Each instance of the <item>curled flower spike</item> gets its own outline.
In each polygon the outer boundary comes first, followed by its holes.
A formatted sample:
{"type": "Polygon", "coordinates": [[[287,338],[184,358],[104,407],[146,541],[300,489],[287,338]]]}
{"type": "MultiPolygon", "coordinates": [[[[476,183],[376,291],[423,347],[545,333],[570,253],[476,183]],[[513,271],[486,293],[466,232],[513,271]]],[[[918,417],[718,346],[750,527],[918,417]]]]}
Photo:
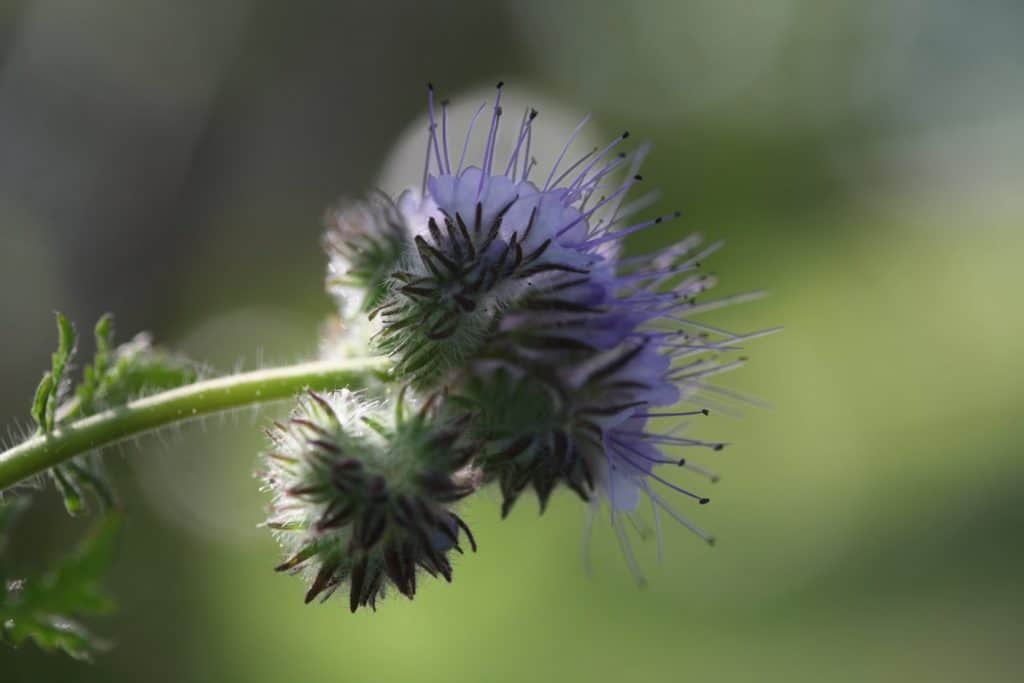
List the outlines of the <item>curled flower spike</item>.
{"type": "Polygon", "coordinates": [[[468,465],[476,450],[465,438],[465,423],[440,423],[428,407],[406,417],[402,412],[346,391],[325,395],[310,393],[300,401],[290,420],[269,430],[274,449],[266,455],[264,478],[275,499],[268,523],[289,555],[277,570],[303,572],[310,581],[306,603],[321,595],[324,600],[347,580],[351,610],[367,605],[374,607],[389,584],[411,599],[415,595],[417,570],[451,581],[452,569],[448,555],[451,550],[462,552],[458,537],[464,533],[474,551],[477,545],[466,524],[450,506],[476,489],[477,477],[468,465]]]}
{"type": "Polygon", "coordinates": [[[543,511],[552,492],[563,484],[589,502],[606,501],[630,565],[635,566],[622,519],[636,514],[640,500],[647,496],[655,513],[666,512],[709,542],[712,538],[671,507],[655,487],[663,487],[703,505],[709,499],[663,477],[657,469],[668,464],[717,480],[709,471],[667,451],[688,447],[722,447],[660,430],[661,416],[707,414],[721,391],[707,380],[742,363],[729,357],[746,340],[775,330],[740,336],[697,322],[696,314],[757,295],[697,301],[715,285],[715,278],[701,271],[703,262],[720,247],[692,236],[648,255],[621,256],[624,238],[678,219],[679,211],[638,221],[631,218],[648,207],[650,194],[627,203],[647,147],[622,152],[628,132],[568,163],[569,149],[587,119],[571,135],[543,180],[531,177],[535,167],[530,151],[536,109],[523,114],[510,157],[497,160],[496,143],[503,113],[499,83],[480,160],[466,160],[475,117],[458,156],[449,146],[446,104],[437,119],[432,86],[428,92],[429,120],[424,178],[420,191],[408,190],[394,204],[395,212],[376,218],[403,227],[390,232],[382,225],[366,232],[406,235],[402,255],[374,298],[379,304],[368,312],[375,327],[371,343],[394,360],[395,380],[443,395],[442,412],[454,420],[473,414],[469,429],[482,448],[474,462],[486,480],[499,482],[505,516],[526,488],[535,490],[543,511]],[[695,410],[669,410],[680,400],[696,404],[695,410]]]}

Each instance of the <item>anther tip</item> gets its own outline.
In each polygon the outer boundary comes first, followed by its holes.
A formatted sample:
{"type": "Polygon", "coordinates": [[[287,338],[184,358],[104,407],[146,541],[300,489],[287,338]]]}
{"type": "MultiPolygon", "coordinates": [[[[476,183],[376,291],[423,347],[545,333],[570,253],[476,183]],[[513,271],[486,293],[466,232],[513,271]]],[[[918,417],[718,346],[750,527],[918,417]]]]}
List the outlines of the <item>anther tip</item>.
{"type": "Polygon", "coordinates": [[[626,139],[630,136],[630,132],[627,130],[628,131],[624,131],[621,136],[621,139],[625,140],[626,139]]]}
{"type": "Polygon", "coordinates": [[[504,85],[504,81],[499,81],[496,86],[497,89],[502,89],[504,85]]]}
{"type": "Polygon", "coordinates": [[[679,466],[684,466],[686,463],[686,459],[684,458],[680,458],[677,464],[679,466]]]}
{"type": "Polygon", "coordinates": [[[709,409],[705,409],[707,408],[703,409],[702,408],[701,412],[704,416],[708,416],[710,413],[709,409]]]}
{"type": "Polygon", "coordinates": [[[707,498],[702,498],[699,500],[699,504],[704,505],[709,503],[711,499],[707,498]]]}
{"type": "Polygon", "coordinates": [[[638,174],[637,174],[633,176],[634,180],[638,181],[642,181],[643,179],[642,175],[638,174]]]}
{"type": "Polygon", "coordinates": [[[434,90],[434,86],[432,82],[428,82],[427,85],[429,91],[433,91],[434,90]]]}
{"type": "Polygon", "coordinates": [[[713,446],[713,450],[716,451],[720,451],[724,449],[725,445],[726,444],[720,443],[718,443],[713,446]]]}

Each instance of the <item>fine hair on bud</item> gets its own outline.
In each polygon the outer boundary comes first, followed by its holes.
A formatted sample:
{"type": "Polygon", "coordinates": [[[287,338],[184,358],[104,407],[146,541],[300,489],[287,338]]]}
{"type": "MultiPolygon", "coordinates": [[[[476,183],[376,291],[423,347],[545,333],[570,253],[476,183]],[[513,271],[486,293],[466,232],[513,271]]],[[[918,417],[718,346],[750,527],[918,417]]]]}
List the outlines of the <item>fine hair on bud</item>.
{"type": "Polygon", "coordinates": [[[407,398],[372,400],[346,390],[326,394],[308,393],[301,397],[290,418],[268,429],[272,447],[264,456],[263,479],[274,498],[266,525],[273,530],[287,555],[277,570],[303,574],[308,581],[307,603],[318,597],[325,600],[347,582],[350,610],[376,603],[391,587],[410,598],[415,595],[419,571],[452,581],[451,552],[463,553],[463,536],[473,551],[477,548],[470,529],[452,507],[476,488],[480,479],[470,465],[477,448],[466,434],[467,421],[440,420],[430,400],[419,405],[407,398]]]}

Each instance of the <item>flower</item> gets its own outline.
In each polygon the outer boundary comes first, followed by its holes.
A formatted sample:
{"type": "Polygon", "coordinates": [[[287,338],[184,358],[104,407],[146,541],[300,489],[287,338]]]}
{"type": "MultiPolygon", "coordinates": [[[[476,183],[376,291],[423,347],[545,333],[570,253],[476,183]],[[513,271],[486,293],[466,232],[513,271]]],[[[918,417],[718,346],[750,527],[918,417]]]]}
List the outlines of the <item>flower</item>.
{"type": "Polygon", "coordinates": [[[651,202],[651,194],[626,202],[634,187],[643,180],[638,172],[648,147],[622,152],[628,132],[568,163],[568,152],[586,120],[574,131],[542,181],[530,152],[536,109],[524,111],[508,159],[497,159],[497,141],[503,112],[501,83],[493,103],[482,159],[467,161],[470,138],[486,104],[477,110],[457,157],[449,143],[447,102],[437,112],[433,87],[428,87],[428,133],[423,182],[418,190],[408,190],[384,211],[363,211],[370,221],[347,221],[346,264],[354,264],[360,254],[387,253],[392,270],[346,265],[345,273],[368,273],[359,282],[372,328],[371,347],[394,359],[392,378],[415,391],[437,397],[439,414],[466,427],[467,436],[480,446],[472,461],[485,482],[499,483],[505,516],[526,488],[534,489],[543,511],[552,492],[563,484],[594,505],[604,501],[630,564],[636,566],[622,519],[635,515],[643,498],[650,500],[660,538],[660,512],[665,512],[709,542],[713,539],[673,508],[655,487],[664,487],[704,505],[710,499],[663,477],[659,468],[670,465],[717,480],[711,472],[669,451],[690,446],[720,450],[724,444],[685,438],[658,428],[666,417],[707,415],[716,394],[736,398],[706,381],[711,376],[740,366],[744,360],[731,358],[739,343],[775,330],[736,335],[694,320],[696,314],[755,297],[750,295],[703,300],[716,279],[702,271],[702,263],[721,246],[694,235],[649,254],[624,256],[623,239],[679,218],[679,211],[637,220],[651,202]],[[375,236],[363,250],[357,236],[388,234],[390,248],[380,250],[375,236]],[[678,403],[695,404],[684,409],[671,408],[678,403]]]}
{"type": "Polygon", "coordinates": [[[450,507],[475,489],[479,481],[468,464],[476,450],[464,437],[466,424],[437,421],[429,403],[412,415],[405,415],[403,398],[398,399],[394,410],[385,402],[373,402],[347,390],[323,396],[310,392],[301,400],[287,423],[278,423],[268,432],[274,448],[265,456],[264,480],[275,497],[268,524],[289,556],[277,570],[304,572],[311,584],[305,598],[308,603],[321,594],[325,600],[346,580],[349,584],[349,599],[352,612],[362,605],[374,607],[389,584],[411,599],[415,595],[417,570],[451,580],[450,550],[462,552],[458,535],[464,533],[475,551],[476,543],[467,525],[450,507]]]}

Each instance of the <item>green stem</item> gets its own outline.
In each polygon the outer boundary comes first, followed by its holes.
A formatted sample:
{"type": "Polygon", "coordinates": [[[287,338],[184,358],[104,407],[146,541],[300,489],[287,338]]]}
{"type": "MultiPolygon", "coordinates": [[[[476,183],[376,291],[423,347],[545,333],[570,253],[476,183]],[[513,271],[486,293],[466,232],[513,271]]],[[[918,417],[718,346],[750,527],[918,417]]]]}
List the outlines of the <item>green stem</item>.
{"type": "Polygon", "coordinates": [[[290,398],[304,389],[323,390],[363,386],[374,372],[386,369],[388,362],[382,358],[361,358],[341,361],[317,361],[244,373],[202,381],[135,400],[121,406],[59,426],[49,434],[36,436],[0,454],[0,491],[10,486],[81,454],[104,447],[166,425],[240,407],[290,398]]]}

